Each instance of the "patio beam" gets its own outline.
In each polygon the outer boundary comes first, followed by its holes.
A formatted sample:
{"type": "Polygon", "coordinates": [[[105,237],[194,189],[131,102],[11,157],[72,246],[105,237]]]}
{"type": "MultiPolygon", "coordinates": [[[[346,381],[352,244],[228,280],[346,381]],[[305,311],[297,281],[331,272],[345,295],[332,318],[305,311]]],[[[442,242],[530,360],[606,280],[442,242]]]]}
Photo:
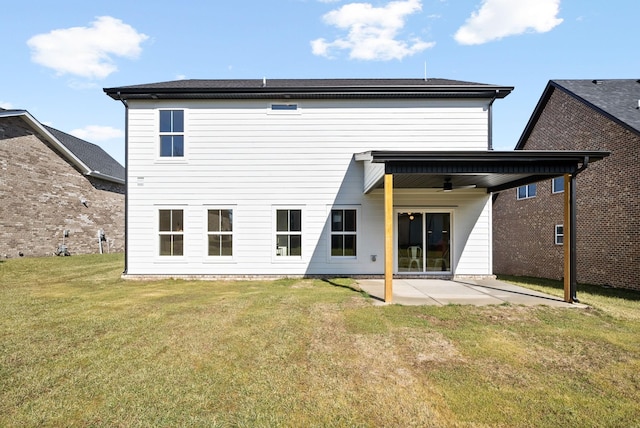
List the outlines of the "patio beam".
{"type": "Polygon", "coordinates": [[[384,301],[389,303],[392,301],[393,263],[393,174],[385,174],[384,179],[384,194],[385,228],[385,261],[384,274],[385,282],[384,301]]]}

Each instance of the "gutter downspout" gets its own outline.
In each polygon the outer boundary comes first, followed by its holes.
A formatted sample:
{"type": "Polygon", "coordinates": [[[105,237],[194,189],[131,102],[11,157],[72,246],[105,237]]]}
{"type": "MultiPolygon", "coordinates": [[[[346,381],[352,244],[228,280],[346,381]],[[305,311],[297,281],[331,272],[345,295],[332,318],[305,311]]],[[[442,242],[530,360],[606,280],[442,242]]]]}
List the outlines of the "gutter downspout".
{"type": "Polygon", "coordinates": [[[493,123],[492,112],[492,106],[495,100],[496,100],[500,90],[496,90],[493,96],[488,105],[488,149],[489,151],[493,150],[493,144],[492,140],[493,140],[493,128],[492,121],[493,123]]]}
{"type": "Polygon", "coordinates": [[[121,95],[119,90],[117,94],[119,100],[121,101],[125,108],[125,182],[125,196],[124,235],[124,251],[125,255],[124,260],[124,268],[123,275],[126,275],[128,271],[128,235],[129,237],[128,228],[128,192],[129,188],[128,169],[128,159],[129,155],[128,144],[128,111],[129,107],[127,102],[121,95]]]}
{"type": "Polygon", "coordinates": [[[577,228],[576,193],[576,179],[577,175],[588,167],[589,161],[589,157],[585,155],[582,165],[570,176],[570,219],[570,270],[569,274],[570,280],[570,298],[572,302],[579,303],[576,292],[577,290],[577,272],[576,268],[577,258],[577,247],[576,232],[577,228]]]}

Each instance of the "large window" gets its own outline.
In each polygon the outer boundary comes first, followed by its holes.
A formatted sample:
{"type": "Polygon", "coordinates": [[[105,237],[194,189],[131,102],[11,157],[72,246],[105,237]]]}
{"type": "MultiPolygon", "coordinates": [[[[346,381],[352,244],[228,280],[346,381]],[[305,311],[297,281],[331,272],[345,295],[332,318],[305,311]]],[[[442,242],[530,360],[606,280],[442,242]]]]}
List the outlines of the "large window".
{"type": "Polygon", "coordinates": [[[523,199],[532,198],[536,196],[537,186],[535,183],[534,184],[530,184],[525,186],[518,187],[517,190],[517,199],[519,200],[523,199]]]}
{"type": "Polygon", "coordinates": [[[301,256],[302,240],[302,211],[299,209],[278,209],[276,212],[276,256],[301,256]]]}
{"type": "Polygon", "coordinates": [[[183,254],[184,243],[183,220],[183,210],[159,210],[159,238],[160,256],[182,256],[183,254]]]}
{"type": "Polygon", "coordinates": [[[355,257],[357,254],[356,245],[357,219],[357,213],[355,209],[335,209],[331,211],[331,256],[336,257],[355,257]]]}
{"type": "Polygon", "coordinates": [[[160,157],[184,157],[184,110],[160,110],[160,157]]]}
{"type": "Polygon", "coordinates": [[[210,209],[208,212],[208,256],[233,256],[233,211],[229,209],[210,209]]]}
{"type": "Polygon", "coordinates": [[[564,192],[564,178],[562,175],[561,177],[557,177],[552,180],[552,193],[560,193],[564,192]]]}

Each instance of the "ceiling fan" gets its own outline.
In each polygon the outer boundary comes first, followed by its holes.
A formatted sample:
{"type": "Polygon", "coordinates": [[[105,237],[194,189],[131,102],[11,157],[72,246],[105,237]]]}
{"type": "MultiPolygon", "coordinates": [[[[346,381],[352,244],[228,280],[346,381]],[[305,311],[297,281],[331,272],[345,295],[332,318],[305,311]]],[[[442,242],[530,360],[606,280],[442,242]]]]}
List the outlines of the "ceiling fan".
{"type": "Polygon", "coordinates": [[[451,177],[445,177],[443,185],[441,190],[438,191],[446,192],[450,192],[454,190],[455,189],[464,189],[474,188],[478,187],[474,184],[470,185],[458,186],[454,186],[452,182],[451,181],[451,177]]]}

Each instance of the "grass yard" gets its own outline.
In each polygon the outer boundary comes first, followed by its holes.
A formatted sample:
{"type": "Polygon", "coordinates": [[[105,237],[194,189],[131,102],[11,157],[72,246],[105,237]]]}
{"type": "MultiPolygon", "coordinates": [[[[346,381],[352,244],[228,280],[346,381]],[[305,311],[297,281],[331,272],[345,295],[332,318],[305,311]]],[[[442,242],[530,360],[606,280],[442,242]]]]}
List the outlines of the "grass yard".
{"type": "MultiPolygon", "coordinates": [[[[0,264],[0,427],[80,426],[335,427],[343,426],[402,427],[627,427],[640,426],[640,293],[580,286],[578,296],[590,309],[565,309],[503,305],[484,307],[463,306],[429,307],[376,306],[348,280],[284,280],[269,282],[121,281],[122,255],[1,260],[0,264]]],[[[549,293],[563,293],[560,284],[510,278],[549,293]]]]}

